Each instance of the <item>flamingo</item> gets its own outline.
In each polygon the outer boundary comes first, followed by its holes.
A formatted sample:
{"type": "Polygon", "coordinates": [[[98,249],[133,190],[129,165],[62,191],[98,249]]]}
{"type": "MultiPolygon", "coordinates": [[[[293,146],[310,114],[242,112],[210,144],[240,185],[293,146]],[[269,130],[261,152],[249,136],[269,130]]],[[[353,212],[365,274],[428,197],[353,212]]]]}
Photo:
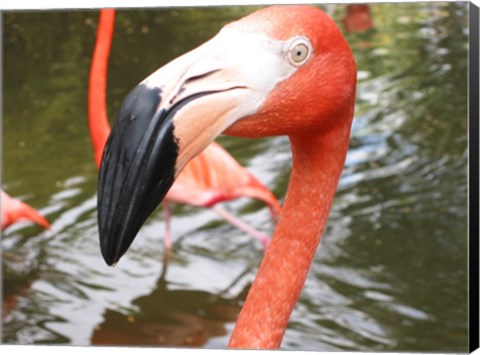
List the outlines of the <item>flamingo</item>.
{"type": "MultiPolygon", "coordinates": [[[[171,249],[170,216],[170,202],[174,202],[192,205],[198,207],[209,207],[231,224],[258,239],[266,249],[270,240],[269,236],[256,230],[218,205],[218,203],[246,196],[264,201],[270,209],[272,220],[276,219],[280,211],[280,204],[271,191],[246,169],[241,166],[230,154],[217,143],[212,142],[206,149],[194,159],[189,162],[168,193],[164,201],[164,212],[166,228],[165,243],[167,249],[171,249]]],[[[109,56],[114,29],[115,9],[101,9],[100,14],[97,35],[89,79],[88,106],[88,119],[96,166],[100,167],[104,147],[110,133],[110,126],[108,121],[106,105],[106,87],[109,56]]]]}
{"type": "Polygon", "coordinates": [[[266,7],[227,25],[212,39],[160,68],[135,87],[125,99],[106,146],[99,177],[98,194],[98,218],[102,256],[108,265],[116,264],[131,244],[142,224],[162,198],[189,160],[198,154],[220,133],[251,138],[280,135],[288,135],[291,145],[293,165],[284,205],[272,238],[238,318],[229,343],[230,348],[276,349],[280,346],[291,313],[299,297],[326,224],[348,148],[354,111],[356,84],[356,66],[351,49],[333,20],[318,8],[303,5],[266,7]]]}
{"type": "Polygon", "coordinates": [[[1,219],[0,224],[1,226],[1,230],[4,230],[11,225],[18,222],[23,221],[30,221],[36,224],[45,229],[49,229],[51,227],[48,221],[37,211],[29,205],[17,199],[10,196],[5,192],[1,189],[1,219]]]}
{"type": "Polygon", "coordinates": [[[370,8],[368,4],[347,4],[345,15],[342,21],[346,33],[366,31],[373,28],[373,22],[371,13],[370,8]]]}

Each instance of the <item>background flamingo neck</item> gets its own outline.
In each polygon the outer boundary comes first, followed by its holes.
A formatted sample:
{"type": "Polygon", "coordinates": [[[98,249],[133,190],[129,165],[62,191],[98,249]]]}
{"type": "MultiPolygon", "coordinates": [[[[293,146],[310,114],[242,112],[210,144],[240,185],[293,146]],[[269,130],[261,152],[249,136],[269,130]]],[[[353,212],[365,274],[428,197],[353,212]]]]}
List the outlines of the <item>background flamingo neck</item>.
{"type": "Polygon", "coordinates": [[[104,147],[110,132],[110,126],[108,120],[106,104],[106,88],[107,80],[108,62],[114,27],[114,18],[115,14],[113,9],[105,9],[100,12],[99,23],[97,33],[97,37],[90,71],[88,97],[88,117],[90,133],[91,135],[96,165],[100,168],[104,147]]]}
{"type": "Polygon", "coordinates": [[[344,163],[349,141],[350,126],[315,136],[305,136],[291,137],[293,160],[293,167],[289,187],[281,216],[270,245],[267,250],[255,280],[250,290],[241,312],[229,345],[232,348],[251,348],[274,349],[279,347],[291,313],[299,297],[322,234],[326,226],[330,208],[344,163]]]}

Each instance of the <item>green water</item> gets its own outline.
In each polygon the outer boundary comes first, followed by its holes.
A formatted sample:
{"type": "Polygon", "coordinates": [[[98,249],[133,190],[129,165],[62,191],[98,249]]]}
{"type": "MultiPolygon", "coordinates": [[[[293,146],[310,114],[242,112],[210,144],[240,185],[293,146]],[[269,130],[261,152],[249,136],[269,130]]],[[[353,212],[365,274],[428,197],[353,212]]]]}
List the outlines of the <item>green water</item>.
{"type": "MultiPolygon", "coordinates": [[[[357,60],[359,84],[351,145],[326,232],[317,253],[303,293],[293,313],[282,345],[284,349],[399,351],[467,351],[467,100],[468,8],[465,3],[440,3],[370,4],[374,29],[346,35],[357,60]]],[[[6,230],[2,237],[3,259],[3,342],[13,344],[115,344],[225,348],[234,323],[263,254],[261,245],[221,220],[210,210],[175,205],[173,222],[174,247],[166,270],[162,267],[164,222],[160,210],[149,219],[129,252],[114,269],[106,267],[99,252],[96,219],[96,173],[87,126],[86,100],[88,73],[93,47],[98,13],[89,11],[73,12],[11,12],[3,14],[3,84],[2,189],[39,209],[52,222],[53,232],[44,232],[26,222],[6,230]]],[[[109,117],[113,120],[126,93],[156,68],[213,36],[222,25],[254,10],[255,6],[118,11],[110,64],[108,87],[109,117]]],[[[288,140],[282,137],[250,141],[223,136],[218,141],[282,200],[290,174],[291,158],[288,140]]],[[[268,210],[259,202],[243,199],[226,203],[224,207],[265,233],[273,233],[268,210]]],[[[342,27],[345,5],[325,6],[342,27]]]]}

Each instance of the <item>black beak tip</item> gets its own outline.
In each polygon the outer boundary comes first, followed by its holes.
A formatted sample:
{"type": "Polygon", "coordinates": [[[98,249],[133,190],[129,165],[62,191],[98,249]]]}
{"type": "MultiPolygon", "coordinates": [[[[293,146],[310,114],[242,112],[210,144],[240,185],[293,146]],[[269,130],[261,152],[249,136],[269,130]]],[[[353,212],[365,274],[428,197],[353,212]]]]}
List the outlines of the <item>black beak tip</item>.
{"type": "Polygon", "coordinates": [[[115,266],[118,262],[120,258],[112,253],[105,252],[102,248],[102,255],[106,264],[109,266],[115,266]]]}
{"type": "Polygon", "coordinates": [[[109,238],[101,238],[100,240],[101,242],[100,247],[101,253],[105,262],[108,266],[113,266],[118,263],[122,255],[118,253],[118,250],[116,250],[115,245],[111,243],[108,243],[109,238]]]}

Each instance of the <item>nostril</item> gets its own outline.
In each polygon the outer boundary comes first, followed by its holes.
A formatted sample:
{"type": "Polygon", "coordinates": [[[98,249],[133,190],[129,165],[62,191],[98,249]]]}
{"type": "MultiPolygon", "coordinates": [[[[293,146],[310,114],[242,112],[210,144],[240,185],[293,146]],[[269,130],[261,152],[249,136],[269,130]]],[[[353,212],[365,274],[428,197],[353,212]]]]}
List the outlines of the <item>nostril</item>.
{"type": "Polygon", "coordinates": [[[221,70],[219,69],[214,69],[204,73],[192,76],[192,77],[186,79],[184,83],[184,85],[191,82],[200,80],[209,76],[221,70]]]}
{"type": "Polygon", "coordinates": [[[210,76],[215,73],[221,70],[219,69],[214,69],[204,73],[196,75],[194,75],[184,80],[184,81],[182,85],[176,94],[169,100],[169,104],[173,104],[177,97],[184,93],[186,89],[185,86],[192,83],[193,82],[199,81],[210,76]]]}

